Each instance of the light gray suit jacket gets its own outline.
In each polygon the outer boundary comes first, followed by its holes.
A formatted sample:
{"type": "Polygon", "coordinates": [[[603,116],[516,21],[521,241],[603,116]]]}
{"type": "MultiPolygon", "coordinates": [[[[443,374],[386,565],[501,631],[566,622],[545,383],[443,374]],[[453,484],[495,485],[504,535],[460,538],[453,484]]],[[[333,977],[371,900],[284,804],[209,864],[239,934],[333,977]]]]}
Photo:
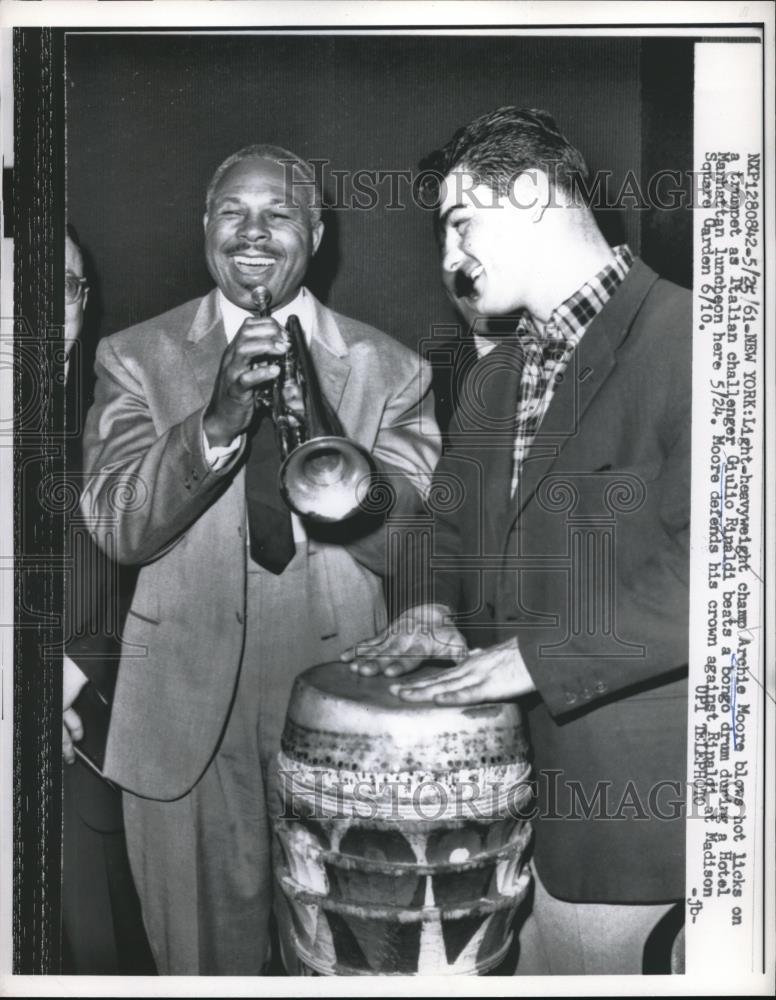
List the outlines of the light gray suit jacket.
{"type": "MultiPolygon", "coordinates": [[[[227,341],[215,292],[103,340],[97,349],[95,402],[89,413],[83,440],[86,477],[80,506],[100,547],[121,562],[142,565],[125,631],[105,764],[106,775],[124,787],[143,796],[168,800],[184,795],[200,777],[216,749],[236,684],[246,622],[246,511],[242,455],[214,473],[203,455],[202,419],[227,341]]],[[[374,328],[335,313],[314,300],[316,321],[310,348],[325,397],[337,411],[347,434],[370,450],[384,470],[401,475],[406,495],[408,478],[420,494],[427,488],[441,448],[427,366],[416,354],[374,328]]],[[[370,636],[386,621],[380,566],[367,567],[357,548],[310,540],[307,544],[329,583],[326,636],[336,633],[348,644],[370,636]]],[[[298,629],[305,608],[289,608],[289,629],[298,629]]],[[[382,528],[369,540],[379,553],[382,528]]],[[[332,648],[321,643],[321,660],[332,648]]]]}

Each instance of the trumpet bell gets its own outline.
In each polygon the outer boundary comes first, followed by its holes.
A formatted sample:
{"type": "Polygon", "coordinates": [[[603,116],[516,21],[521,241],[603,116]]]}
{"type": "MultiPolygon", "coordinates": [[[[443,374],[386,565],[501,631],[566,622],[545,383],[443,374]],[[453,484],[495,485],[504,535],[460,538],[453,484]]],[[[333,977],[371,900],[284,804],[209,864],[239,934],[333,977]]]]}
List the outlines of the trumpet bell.
{"type": "Polygon", "coordinates": [[[281,494],[288,506],[299,515],[314,521],[330,523],[341,521],[353,515],[359,510],[369,484],[369,478],[375,470],[374,461],[368,452],[358,444],[343,437],[329,435],[314,438],[296,447],[283,462],[279,472],[279,486],[281,494]]]}

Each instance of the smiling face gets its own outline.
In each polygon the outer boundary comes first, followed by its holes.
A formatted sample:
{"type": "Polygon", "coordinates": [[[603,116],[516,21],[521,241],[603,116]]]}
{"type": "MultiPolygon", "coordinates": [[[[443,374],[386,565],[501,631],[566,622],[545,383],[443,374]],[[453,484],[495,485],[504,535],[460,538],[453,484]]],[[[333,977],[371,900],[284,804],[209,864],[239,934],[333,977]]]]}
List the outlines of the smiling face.
{"type": "Polygon", "coordinates": [[[448,294],[466,318],[476,315],[492,317],[514,315],[525,306],[525,292],[530,280],[531,252],[533,237],[530,206],[523,207],[517,198],[498,194],[485,184],[476,184],[471,175],[462,169],[456,169],[445,178],[440,206],[441,258],[443,282],[448,294]]]}
{"type": "Polygon", "coordinates": [[[302,283],[311,258],[319,246],[323,231],[322,222],[313,222],[308,204],[288,196],[284,166],[270,160],[253,157],[237,162],[224,173],[213,192],[205,219],[206,257],[208,268],[217,285],[230,301],[244,309],[255,309],[250,293],[258,284],[269,288],[273,309],[282,306],[294,297],[302,283]]]}

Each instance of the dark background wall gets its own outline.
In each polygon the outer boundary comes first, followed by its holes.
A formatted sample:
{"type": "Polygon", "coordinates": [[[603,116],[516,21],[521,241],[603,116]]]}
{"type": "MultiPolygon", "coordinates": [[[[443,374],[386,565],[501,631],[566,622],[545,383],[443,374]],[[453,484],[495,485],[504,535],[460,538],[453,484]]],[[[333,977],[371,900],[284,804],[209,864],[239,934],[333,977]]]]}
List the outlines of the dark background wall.
{"type": "MultiPolygon", "coordinates": [[[[623,38],[266,36],[136,35],[69,35],[66,48],[67,194],[69,216],[90,254],[95,282],[91,336],[113,332],[210,290],[202,252],[203,191],[214,168],[226,155],[251,142],[275,142],[307,158],[326,158],[332,170],[414,170],[420,158],[470,118],[503,104],[544,107],[585,156],[590,168],[612,170],[611,190],[617,191],[630,170],[641,182],[647,169],[690,169],[692,146],[692,45],[688,42],[623,38]]],[[[332,307],[383,328],[411,346],[422,344],[434,325],[457,322],[441,290],[429,213],[413,205],[407,186],[403,188],[404,209],[392,207],[387,181],[373,210],[333,211],[310,285],[332,307]]],[[[689,213],[664,213],[656,224],[645,210],[627,207],[602,213],[601,222],[611,242],[626,240],[658,270],[665,259],[675,280],[688,281],[691,257],[689,213]]]]}

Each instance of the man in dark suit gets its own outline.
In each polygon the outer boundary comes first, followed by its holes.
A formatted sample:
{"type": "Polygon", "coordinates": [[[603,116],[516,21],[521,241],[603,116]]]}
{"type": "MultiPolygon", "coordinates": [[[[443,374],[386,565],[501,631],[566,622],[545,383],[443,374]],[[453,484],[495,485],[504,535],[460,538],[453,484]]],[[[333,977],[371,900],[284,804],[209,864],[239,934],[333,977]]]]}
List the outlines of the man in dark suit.
{"type": "MultiPolygon", "coordinates": [[[[66,580],[67,617],[63,674],[63,757],[67,765],[63,775],[63,899],[64,971],[84,975],[113,974],[153,974],[154,968],[143,928],[139,901],[132,881],[124,833],[120,790],[103,779],[95,768],[101,764],[118,661],[118,633],[122,615],[120,605],[128,581],[122,589],[118,567],[94,546],[75,512],[69,525],[67,553],[72,569],[66,580]]],[[[81,337],[88,294],[83,258],[74,230],[68,227],[65,249],[65,338],[68,411],[66,425],[71,434],[67,457],[67,474],[77,494],[80,469],[80,415],[84,408],[83,377],[84,346],[81,337]]]]}
{"type": "Polygon", "coordinates": [[[462,502],[436,519],[431,574],[418,573],[405,601],[407,609],[388,632],[344,655],[357,671],[400,676],[428,656],[450,657],[458,663],[436,680],[395,682],[394,689],[406,700],[458,705],[508,698],[524,698],[534,750],[537,787],[534,909],[521,937],[520,972],[589,973],[642,972],[645,943],[660,922],[670,922],[684,893],[684,796],[686,768],[690,443],[690,294],[658,276],[624,247],[610,248],[580,193],[585,164],[546,112],[503,108],[462,128],[429,164],[440,178],[438,217],[444,282],[466,318],[514,319],[509,336],[493,340],[479,320],[474,330],[481,357],[465,377],[447,451],[436,470],[440,480],[458,479],[462,502]]]}
{"type": "Polygon", "coordinates": [[[81,508],[102,547],[114,546],[119,561],[141,566],[126,628],[105,763],[106,774],[125,789],[124,806],[130,857],[157,966],[162,974],[259,974],[266,966],[272,898],[268,805],[288,697],[296,674],[315,663],[329,660],[385,624],[383,517],[365,514],[323,530],[290,514],[277,492],[278,458],[271,418],[257,401],[256,389],[279,375],[276,360],[288,350],[286,326],[294,314],[301,322],[324,397],[350,437],[365,449],[396,493],[396,511],[417,509],[440,452],[427,367],[415,353],[372,327],[330,311],[302,285],[323,234],[313,166],[280,147],[254,146],[237,152],[217,169],[208,189],[204,222],[207,263],[216,287],[210,294],[100,342],[97,354],[97,386],[84,437],[87,478],[81,508]],[[272,316],[258,315],[253,293],[260,284],[270,292],[272,316]]]}

